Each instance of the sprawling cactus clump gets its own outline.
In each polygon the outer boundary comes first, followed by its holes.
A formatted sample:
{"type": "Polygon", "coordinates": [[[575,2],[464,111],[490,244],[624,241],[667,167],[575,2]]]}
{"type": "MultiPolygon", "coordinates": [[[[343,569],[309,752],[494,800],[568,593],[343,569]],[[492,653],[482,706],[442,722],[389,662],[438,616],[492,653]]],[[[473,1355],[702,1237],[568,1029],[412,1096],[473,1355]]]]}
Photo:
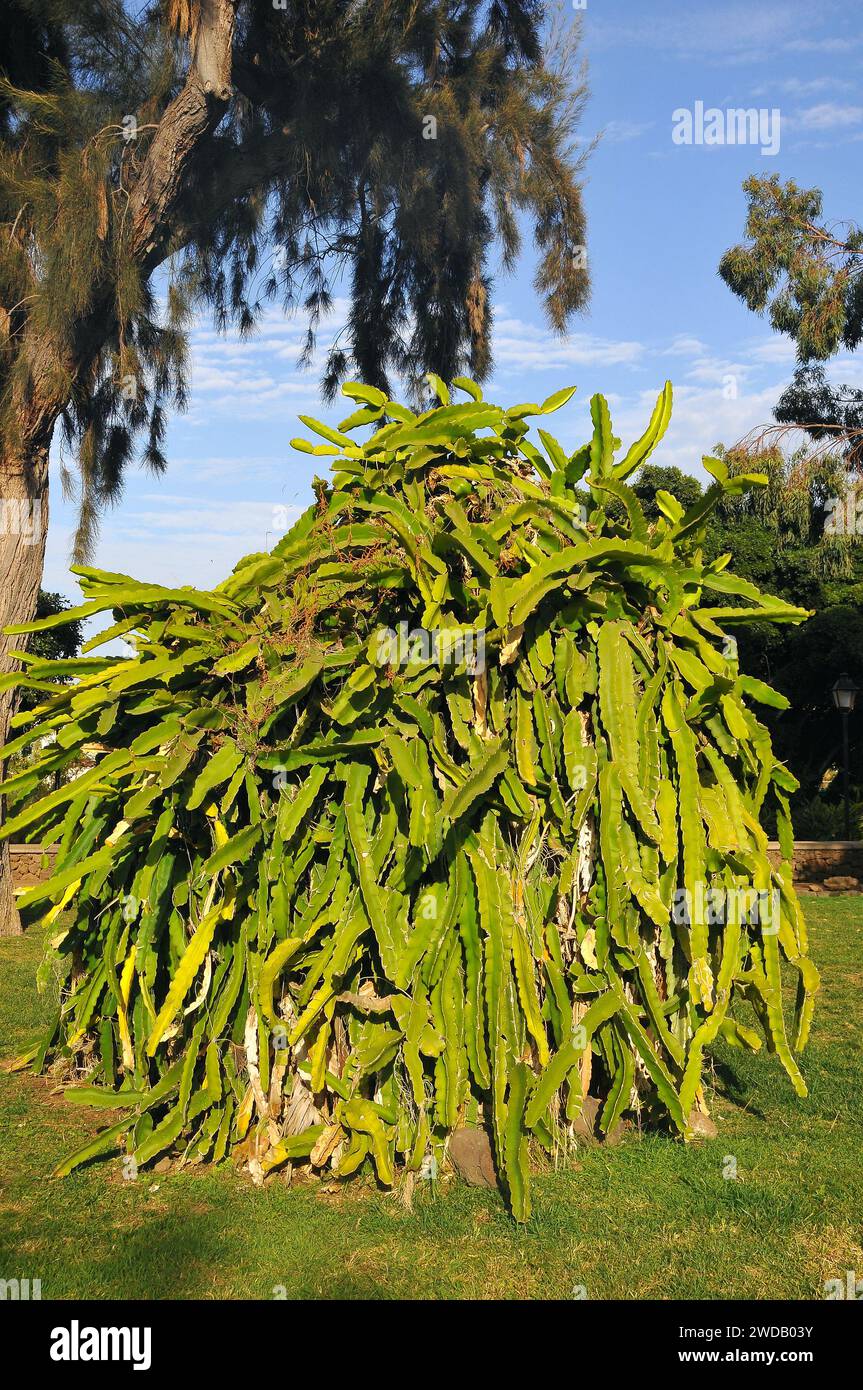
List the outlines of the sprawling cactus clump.
{"type": "Polygon", "coordinates": [[[55,877],[22,895],[21,909],[52,924],[63,983],[58,1021],[25,1058],[40,1066],[64,1060],[80,1079],[69,1098],[118,1109],[120,1118],[58,1171],[121,1145],[142,1164],[171,1149],[191,1162],[242,1154],[255,1177],[297,1161],[344,1177],[366,1166],[384,1183],[445,1158],[448,1137],[461,1125],[485,1126],[514,1216],[527,1217],[531,1145],[561,1153],[590,1094],[605,1133],[631,1108],[687,1137],[704,1111],[703,1054],[717,1036],[754,1049],[765,1039],[802,1095],[806,1090],[793,1053],[805,1045],[817,981],[791,879],[787,794],[795,787],[750,704],[781,705],[781,696],[738,670],[731,630],[748,619],[794,622],[806,616],[703,557],[700,538],[722,493],[759,484],[705,460],[716,482],[689,511],[660,491],[660,519],[650,526],[627,480],[655,448],[670,418],[671,387],[664,388],[646,432],[620,459],[603,397],[592,399],[593,439],[571,456],[542,428],[530,443],[526,420],[560,408],[573,392],[502,410],[462,378],[462,404],[432,377],[441,406],[417,415],[370,386],[345,387],[358,406],[338,430],[305,419],[321,443],[296,446],[334,459],[331,481],[316,480],[316,500],[270,554],[250,555],[216,591],[170,590],[90,569],[77,569],[87,600],[79,615],[113,614],[104,639],[122,636],[136,654],[56,663],[28,657],[19,683],[42,694],[40,707],[18,719],[11,751],[43,748],[3,789],[15,804],[2,834],[60,843],[55,877]],[[787,1037],[780,974],[784,957],[800,976],[794,1042],[787,1037]],[[762,821],[767,805],[778,824],[783,863],[771,866],[762,821]],[[84,744],[101,750],[90,772],[61,781],[84,744]],[[61,775],[58,788],[35,802],[29,794],[48,773],[61,775]]]}

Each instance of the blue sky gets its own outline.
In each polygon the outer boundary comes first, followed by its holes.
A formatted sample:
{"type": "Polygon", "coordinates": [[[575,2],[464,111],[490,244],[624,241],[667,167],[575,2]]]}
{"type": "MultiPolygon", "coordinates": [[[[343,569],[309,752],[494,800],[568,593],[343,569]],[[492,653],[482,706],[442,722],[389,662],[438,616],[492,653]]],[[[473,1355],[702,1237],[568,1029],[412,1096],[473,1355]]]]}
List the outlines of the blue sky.
{"type": "MultiPolygon", "coordinates": [[[[563,385],[578,384],[575,400],[554,418],[553,430],[569,449],[589,437],[588,401],[595,390],[608,396],[616,431],[627,442],[642,431],[663,380],[674,382],[676,411],[657,460],[700,475],[700,458],[720,440],[729,445],[771,418],[771,409],[793,370],[794,349],[732,296],[715,273],[722,251],[741,238],[745,209],[741,183],[749,173],[770,173],[822,188],[828,220],[863,219],[860,190],[863,161],[863,9],[848,3],[711,3],[701,0],[586,0],[582,53],[588,59],[591,96],[582,126],[584,138],[605,132],[587,167],[588,253],[593,286],[591,304],[563,340],[549,331],[533,290],[530,246],[516,274],[495,280],[495,369],[484,393],[504,405],[542,397],[563,385]],[[781,111],[781,144],[776,156],[763,155],[757,145],[678,145],[672,139],[672,113],[701,101],[705,107],[755,107],[781,111]]],[[[349,408],[321,408],[316,371],[301,372],[296,365],[305,325],[273,309],[250,341],[221,336],[204,320],[193,329],[190,409],[170,423],[166,450],[171,466],[162,480],[131,471],[122,502],[105,515],[93,563],[155,582],[209,587],[219,582],[244,553],[269,548],[308,500],[315,466],[289,447],[301,412],[336,422],[349,408]]],[[[75,508],[62,499],[59,476],[55,478],[44,587],[81,597],[67,566],[75,508]]],[[[863,353],[832,366],[835,377],[863,387],[863,353]]],[[[332,319],[319,333],[322,343],[341,325],[345,305],[337,301],[332,319]]]]}

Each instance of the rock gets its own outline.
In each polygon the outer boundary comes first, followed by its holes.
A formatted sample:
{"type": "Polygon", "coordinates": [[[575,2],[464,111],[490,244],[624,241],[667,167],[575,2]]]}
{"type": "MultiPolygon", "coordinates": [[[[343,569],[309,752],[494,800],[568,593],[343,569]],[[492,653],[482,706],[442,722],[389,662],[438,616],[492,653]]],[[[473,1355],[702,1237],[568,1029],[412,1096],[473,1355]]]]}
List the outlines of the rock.
{"type": "Polygon", "coordinates": [[[616,1146],[621,1143],[628,1133],[634,1130],[634,1126],[631,1120],[625,1119],[621,1119],[605,1137],[605,1144],[612,1146],[616,1146]]]}
{"type": "Polygon", "coordinates": [[[492,1148],[488,1135],[484,1129],[464,1128],[454,1132],[449,1141],[448,1156],[459,1178],[471,1186],[489,1188],[495,1188],[499,1186],[493,1158],[492,1148]]]}
{"type": "Polygon", "coordinates": [[[584,1098],[581,1112],[572,1123],[571,1129],[574,1136],[579,1139],[590,1140],[595,1138],[596,1121],[600,1107],[599,1099],[589,1095],[584,1098]]]}
{"type": "Polygon", "coordinates": [[[829,877],[824,879],[823,886],[830,891],[860,892],[861,888],[861,883],[859,879],[855,877],[843,875],[829,877]]]}
{"type": "Polygon", "coordinates": [[[718,1137],[718,1130],[716,1125],[708,1115],[695,1107],[690,1113],[688,1121],[689,1126],[694,1136],[709,1139],[714,1139],[718,1137]]]}

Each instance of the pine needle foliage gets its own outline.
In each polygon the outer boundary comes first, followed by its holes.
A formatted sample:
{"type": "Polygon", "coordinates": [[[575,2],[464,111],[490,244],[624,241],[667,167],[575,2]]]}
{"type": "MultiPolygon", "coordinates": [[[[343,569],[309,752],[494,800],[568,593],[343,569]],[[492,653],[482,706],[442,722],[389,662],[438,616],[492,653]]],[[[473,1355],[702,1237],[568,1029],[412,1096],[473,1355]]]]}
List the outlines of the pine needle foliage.
{"type": "Polygon", "coordinates": [[[192,308],[211,310],[217,325],[251,331],[270,302],[306,316],[310,325],[302,360],[310,360],[320,322],[345,284],[350,302],[345,329],[327,347],[322,384],[329,397],[352,370],[385,390],[393,373],[412,383],[429,367],[450,379],[464,369],[481,379],[491,370],[491,266],[497,246],[511,269],[526,231],[536,240],[538,293],[558,331],[587,301],[585,229],[575,132],[587,90],[576,61],[580,25],[546,27],[549,7],[532,1],[392,0],[238,1],[231,55],[231,96],[213,130],[199,140],[168,227],[140,249],[131,212],[161,123],[192,69],[203,11],[195,0],[125,6],[120,0],[10,0],[8,57],[0,58],[0,446],[13,457],[25,452],[23,404],[42,392],[62,400],[62,432],[78,466],[82,508],[76,554],[91,551],[100,512],[118,498],[124,473],[139,447],[144,466],[162,472],[165,410],[184,406],[187,388],[187,325],[192,308]]]}
{"type": "Polygon", "coordinates": [[[59,1173],[121,1145],[143,1165],[172,1150],[186,1162],[244,1159],[256,1180],[295,1162],[345,1178],[364,1169],[389,1186],[400,1172],[428,1171],[457,1126],[486,1125],[513,1215],[528,1218],[532,1151],[564,1152],[589,1094],[600,1102],[599,1130],[609,1134],[628,1111],[687,1138],[705,1105],[701,1071],[714,1039],[774,1052],[800,1095],[806,1094],[796,1055],[805,1046],[818,979],[793,885],[787,795],[795,788],[752,704],[783,706],[782,696],[738,671],[728,633],[747,621],[797,622],[806,614],[729,573],[727,555],[706,564],[700,539],[718,502],[765,482],[706,459],[715,484],[688,509],[660,490],[658,519],[648,525],[629,482],[667,427],[672,389],[664,387],[645,434],[621,456],[603,397],[592,399],[593,438],[570,456],[544,427],[531,442],[527,422],[560,408],[573,391],[502,410],[461,378],[462,404],[433,376],[439,406],[417,414],[371,385],[344,386],[356,407],[337,430],[302,417],[313,437],[294,444],[333,463],[312,504],[272,552],[248,556],[215,591],[173,590],[82,567],[86,605],[25,630],[104,612],[137,654],[53,663],[25,656],[26,672],[5,679],[41,696],[35,712],[19,716],[6,756],[47,739],[34,765],[2,787],[14,804],[2,834],[60,843],[54,878],[22,895],[21,910],[53,927],[52,960],[65,982],[59,1017],[20,1063],[74,1069],[81,1081],[66,1097],[119,1112],[117,1121],[60,1166],[59,1173]],[[85,745],[100,749],[92,770],[33,804],[26,800],[46,773],[61,773],[85,745]],[[783,960],[800,979],[795,1029],[788,1035],[782,999],[783,960]],[[761,817],[776,813],[783,861],[771,865],[761,817]]]}

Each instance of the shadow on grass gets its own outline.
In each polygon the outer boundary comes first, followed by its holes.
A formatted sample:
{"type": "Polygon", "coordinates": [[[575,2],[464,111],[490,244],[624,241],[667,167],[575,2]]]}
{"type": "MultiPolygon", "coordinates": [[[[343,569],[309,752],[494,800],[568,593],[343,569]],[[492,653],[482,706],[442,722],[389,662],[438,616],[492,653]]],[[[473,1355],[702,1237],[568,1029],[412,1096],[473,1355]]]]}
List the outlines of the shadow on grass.
{"type": "Polygon", "coordinates": [[[734,1066],[713,1056],[713,1079],[716,1092],[724,1099],[739,1107],[746,1107],[748,1113],[760,1119],[765,1119],[764,1112],[752,1102],[751,1084],[749,1079],[743,1077],[734,1066]]]}
{"type": "Polygon", "coordinates": [[[147,1219],[138,1229],[118,1234],[117,1243],[108,1255],[101,1254],[87,1270],[87,1283],[95,1279],[103,1291],[102,1297],[129,1299],[192,1299],[215,1296],[214,1273],[228,1261],[234,1240],[223,1238],[193,1212],[186,1214],[174,1212],[163,1217],[147,1219]]]}

